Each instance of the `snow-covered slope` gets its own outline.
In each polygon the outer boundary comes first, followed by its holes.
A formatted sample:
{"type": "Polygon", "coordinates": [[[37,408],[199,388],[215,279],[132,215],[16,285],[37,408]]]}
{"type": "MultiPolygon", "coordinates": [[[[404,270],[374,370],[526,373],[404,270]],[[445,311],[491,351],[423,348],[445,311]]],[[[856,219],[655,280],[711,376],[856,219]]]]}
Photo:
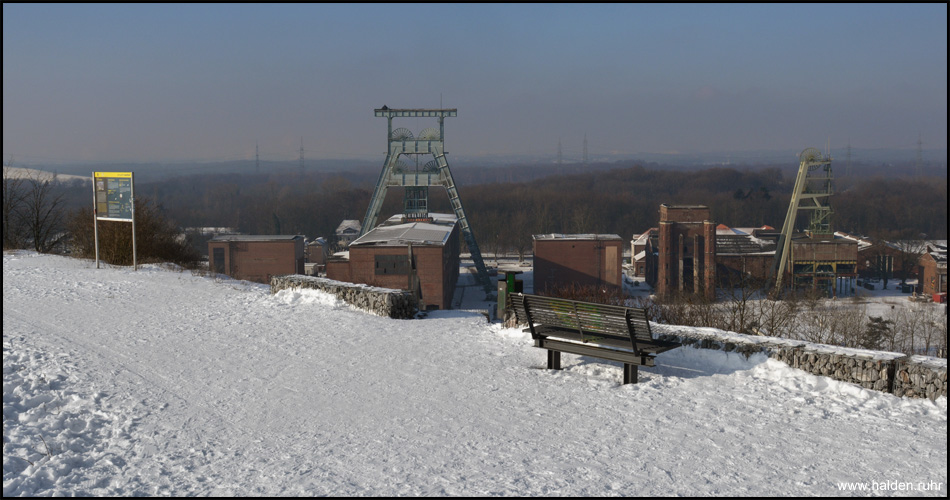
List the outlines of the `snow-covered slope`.
{"type": "Polygon", "coordinates": [[[87,182],[92,182],[92,176],[83,176],[64,174],[60,174],[43,170],[32,169],[28,168],[8,167],[4,167],[3,172],[4,178],[36,179],[40,181],[56,180],[62,182],[67,182],[75,180],[79,180],[87,182]]]}
{"type": "Polygon", "coordinates": [[[947,400],[908,400],[809,375],[768,359],[684,348],[661,354],[656,368],[640,368],[640,384],[622,386],[619,366],[565,354],[563,372],[545,371],[545,357],[519,329],[504,329],[476,313],[436,312],[424,320],[400,321],[367,315],[316,291],[270,293],[267,286],[195,276],[155,266],[95,269],[93,262],[31,253],[3,254],[4,496],[35,495],[718,495],[770,495],[907,494],[898,485],[928,488],[908,493],[945,496],[947,476],[947,400]]]}

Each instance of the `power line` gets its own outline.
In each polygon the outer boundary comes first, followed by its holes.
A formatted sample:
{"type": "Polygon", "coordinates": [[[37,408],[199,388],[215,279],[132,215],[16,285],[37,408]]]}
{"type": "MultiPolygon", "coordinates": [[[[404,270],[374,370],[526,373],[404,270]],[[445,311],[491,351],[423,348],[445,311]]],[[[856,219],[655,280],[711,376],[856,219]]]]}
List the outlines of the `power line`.
{"type": "Polygon", "coordinates": [[[584,136],[583,149],[583,163],[586,165],[588,162],[588,148],[587,139],[587,135],[586,132],[584,136]]]}
{"type": "Polygon", "coordinates": [[[846,150],[846,174],[849,178],[852,174],[851,167],[851,163],[852,149],[849,138],[848,143],[846,150]]]}

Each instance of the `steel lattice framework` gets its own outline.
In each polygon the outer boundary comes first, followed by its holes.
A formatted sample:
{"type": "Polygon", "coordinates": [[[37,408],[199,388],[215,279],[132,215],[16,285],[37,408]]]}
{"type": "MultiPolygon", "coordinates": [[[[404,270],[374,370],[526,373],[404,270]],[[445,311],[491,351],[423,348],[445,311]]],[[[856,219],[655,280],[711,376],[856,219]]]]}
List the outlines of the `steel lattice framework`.
{"type": "Polygon", "coordinates": [[[829,203],[830,197],[833,193],[833,174],[831,166],[832,160],[831,156],[822,156],[821,152],[814,148],[806,148],[800,155],[800,165],[787,214],[777,246],[773,268],[773,275],[775,279],[775,291],[780,289],[789,256],[795,221],[800,211],[810,211],[809,232],[813,235],[833,235],[831,220],[833,212],[829,203]]]}
{"type": "Polygon", "coordinates": [[[388,141],[387,156],[362,225],[361,236],[375,227],[389,186],[403,186],[406,190],[404,201],[405,215],[410,218],[425,218],[428,214],[428,187],[439,186],[446,188],[449,201],[457,218],[462,233],[476,267],[478,280],[489,293],[493,287],[469,222],[467,218],[446,158],[444,147],[444,117],[457,117],[457,109],[391,109],[385,106],[375,110],[375,116],[388,118],[388,141]],[[399,117],[433,117],[438,119],[438,129],[426,128],[416,137],[406,128],[393,129],[392,119],[399,117]],[[416,169],[407,168],[398,158],[403,155],[429,155],[435,158],[420,169],[416,160],[416,169]]]}

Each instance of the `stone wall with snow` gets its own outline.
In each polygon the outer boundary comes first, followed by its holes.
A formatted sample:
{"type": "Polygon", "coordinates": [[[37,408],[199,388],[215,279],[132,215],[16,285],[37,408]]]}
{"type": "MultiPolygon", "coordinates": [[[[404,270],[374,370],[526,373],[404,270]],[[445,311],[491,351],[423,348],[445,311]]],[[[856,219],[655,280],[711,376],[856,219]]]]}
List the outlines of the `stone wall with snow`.
{"type": "Polygon", "coordinates": [[[909,356],[899,353],[849,348],[771,337],[747,335],[707,328],[684,327],[653,324],[653,328],[659,339],[676,341],[697,348],[720,350],[739,353],[748,357],[756,353],[763,353],[792,367],[811,373],[858,385],[865,388],[891,393],[904,397],[926,397],[932,399],[947,395],[947,359],[922,356],[909,356]]]}
{"type": "Polygon", "coordinates": [[[932,399],[941,396],[947,396],[947,359],[922,356],[910,356],[897,360],[893,391],[894,395],[912,397],[925,397],[932,399]]]}
{"type": "Polygon", "coordinates": [[[284,289],[299,288],[317,289],[335,295],[345,302],[357,308],[380,316],[398,319],[410,319],[414,317],[417,311],[417,302],[414,296],[407,291],[374,287],[303,275],[283,275],[272,277],[270,283],[272,294],[284,289]]]}

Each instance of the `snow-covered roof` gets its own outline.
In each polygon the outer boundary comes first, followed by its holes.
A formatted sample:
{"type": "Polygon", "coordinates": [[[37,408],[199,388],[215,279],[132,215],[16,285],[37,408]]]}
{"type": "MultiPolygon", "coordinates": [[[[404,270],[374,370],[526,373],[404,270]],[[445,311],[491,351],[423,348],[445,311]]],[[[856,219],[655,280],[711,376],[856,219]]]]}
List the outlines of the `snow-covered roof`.
{"type": "Polygon", "coordinates": [[[762,228],[731,228],[723,224],[719,224],[716,229],[716,251],[717,255],[748,255],[757,254],[764,255],[774,254],[776,245],[776,241],[759,238],[754,235],[754,231],[762,228]]]}
{"type": "Polygon", "coordinates": [[[632,243],[635,245],[645,245],[651,236],[652,233],[659,230],[656,228],[651,228],[641,234],[635,236],[632,243]]]}
{"type": "Polygon", "coordinates": [[[534,240],[621,240],[620,236],[616,234],[570,234],[553,233],[549,234],[543,234],[533,235],[534,240]]]}
{"type": "Polygon", "coordinates": [[[343,220],[337,228],[335,233],[339,234],[344,232],[348,230],[353,230],[357,231],[357,232],[361,230],[361,224],[359,220],[343,220]]]}
{"type": "Polygon", "coordinates": [[[936,261],[938,268],[946,268],[947,264],[947,247],[946,243],[941,244],[935,243],[927,243],[927,253],[936,261]]]}
{"type": "Polygon", "coordinates": [[[859,252],[871,247],[873,243],[870,238],[854,235],[845,232],[839,231],[834,232],[835,237],[842,238],[850,240],[857,242],[859,252]]]}
{"type": "Polygon", "coordinates": [[[455,215],[430,213],[433,222],[409,222],[403,223],[401,214],[395,215],[383,223],[351,243],[350,246],[401,246],[409,244],[432,245],[445,245],[457,221],[455,215]]]}
{"type": "Polygon", "coordinates": [[[732,228],[727,226],[723,224],[719,224],[716,228],[717,235],[747,235],[751,233],[742,230],[738,228],[732,228]]]}
{"type": "Polygon", "coordinates": [[[234,234],[238,233],[237,229],[230,227],[188,227],[181,229],[185,232],[195,232],[201,234],[217,234],[221,233],[234,234]]]}
{"type": "Polygon", "coordinates": [[[227,235],[219,235],[212,238],[208,241],[245,241],[250,242],[254,241],[258,242],[267,241],[288,241],[304,237],[301,235],[243,235],[229,234],[227,235]]]}

